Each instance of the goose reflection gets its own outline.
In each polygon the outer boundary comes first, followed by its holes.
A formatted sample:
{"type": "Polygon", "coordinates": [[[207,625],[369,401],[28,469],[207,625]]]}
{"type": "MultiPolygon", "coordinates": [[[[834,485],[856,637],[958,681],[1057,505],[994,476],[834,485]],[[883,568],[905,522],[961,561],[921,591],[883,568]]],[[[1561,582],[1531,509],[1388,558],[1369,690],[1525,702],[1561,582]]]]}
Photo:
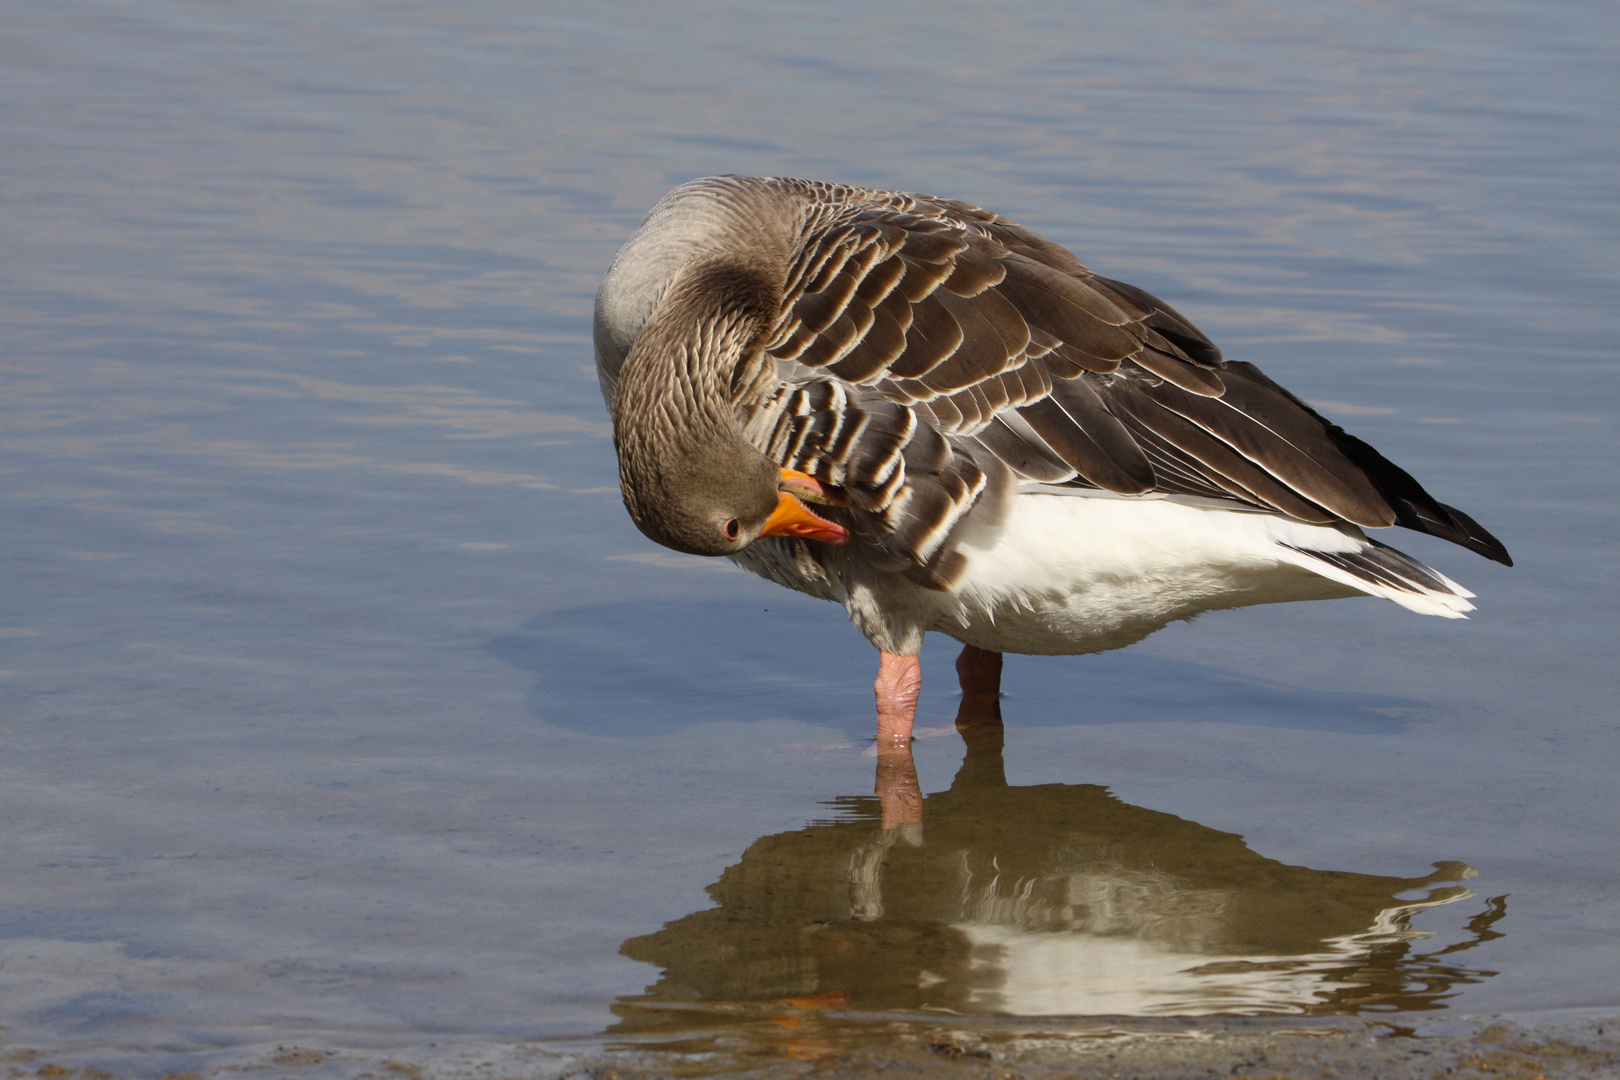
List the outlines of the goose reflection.
{"type": "Polygon", "coordinates": [[[921,820],[895,808],[892,786],[908,763],[892,758],[879,765],[890,772],[891,797],[836,799],[844,817],[760,839],[708,890],[718,905],[626,942],[622,954],[665,969],[645,994],[619,1000],[617,1034],[667,1032],[695,1024],[719,1003],[877,1012],[939,1011],[967,1015],[1206,1015],[1319,1014],[1442,1008],[1458,987],[1495,973],[1453,965],[1446,956],[1501,935],[1491,927],[1505,912],[1505,897],[1487,901],[1459,944],[1425,953],[1410,920],[1420,911],[1475,897],[1459,883],[1475,872],[1455,862],[1417,879],[1290,867],[1250,851],[1239,836],[1120,801],[1100,786],[1059,784],[1013,787],[1005,782],[999,725],[964,731],[969,753],[949,790],[917,799],[921,820]]]}

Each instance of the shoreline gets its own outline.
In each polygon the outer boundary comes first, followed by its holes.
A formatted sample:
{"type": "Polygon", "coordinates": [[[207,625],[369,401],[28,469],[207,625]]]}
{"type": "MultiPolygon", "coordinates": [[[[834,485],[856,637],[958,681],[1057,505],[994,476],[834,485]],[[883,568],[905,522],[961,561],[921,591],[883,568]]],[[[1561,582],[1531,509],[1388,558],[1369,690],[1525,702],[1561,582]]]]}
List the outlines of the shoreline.
{"type": "Polygon", "coordinates": [[[0,1056],[10,1080],[210,1080],[244,1073],[309,1080],[648,1080],[667,1077],[790,1078],[961,1077],[965,1080],[1189,1080],[1221,1076],[1297,1080],[1431,1080],[1435,1078],[1620,1078],[1620,1014],[1581,1009],[1585,1016],[1430,1018],[1395,1013],[1386,1018],[1038,1021],[943,1023],[874,1019],[848,1023],[829,1017],[815,1025],[777,1027],[769,1037],[734,1034],[723,1029],[652,1043],[466,1040],[451,1038],[414,1045],[365,1046],[363,1036],[308,1032],[302,1041],[252,1044],[217,1050],[135,1049],[106,1042],[52,1052],[3,1039],[0,1056]]]}

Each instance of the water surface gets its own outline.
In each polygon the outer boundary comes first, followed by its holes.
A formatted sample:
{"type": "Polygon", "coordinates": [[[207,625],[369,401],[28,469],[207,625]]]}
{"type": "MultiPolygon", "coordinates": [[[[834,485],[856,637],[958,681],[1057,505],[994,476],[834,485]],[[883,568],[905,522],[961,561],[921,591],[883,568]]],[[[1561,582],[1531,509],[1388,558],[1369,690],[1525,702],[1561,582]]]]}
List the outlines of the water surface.
{"type": "Polygon", "coordinates": [[[0,1017],[10,1040],[154,1075],[264,1041],[359,1045],[780,1030],[776,1014],[1130,1014],[1519,1013],[1616,1008],[1619,980],[1613,659],[1616,512],[1615,15],[1611,5],[1309,3],[783,5],[19,2],[0,31],[4,516],[0,1017]],[[950,642],[930,642],[916,768],[926,800],[921,832],[885,834],[873,816],[869,648],[838,611],[717,564],[655,549],[624,516],[587,338],[594,285],[647,206],[676,182],[720,172],[806,176],[951,195],[998,209],[1185,310],[1235,358],[1254,361],[1501,535],[1520,563],[1511,571],[1424,537],[1390,538],[1481,594],[1475,618],[1452,624],[1367,599],[1218,613],[1105,657],[1008,659],[1005,750],[976,760],[951,730],[950,642]],[[803,895],[764,905],[754,881],[798,881],[803,895]]]}

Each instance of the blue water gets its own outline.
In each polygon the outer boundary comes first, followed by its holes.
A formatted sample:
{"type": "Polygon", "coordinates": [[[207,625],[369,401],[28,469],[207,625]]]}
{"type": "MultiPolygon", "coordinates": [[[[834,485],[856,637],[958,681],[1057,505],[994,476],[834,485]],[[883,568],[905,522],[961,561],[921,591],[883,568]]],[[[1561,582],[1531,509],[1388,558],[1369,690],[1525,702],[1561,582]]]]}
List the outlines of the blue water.
{"type": "MultiPolygon", "coordinates": [[[[1005,783],[1065,801],[1105,787],[1138,823],[1168,814],[1331,882],[1425,879],[1435,862],[1467,863],[1455,900],[1408,914],[1424,954],[1468,942],[1467,969],[1434,1006],[1459,1014],[1620,1008],[1614,663],[1616,492],[1616,13],[1611,4],[1466,3],[774,4],[14,2],[0,29],[0,310],[4,328],[0,729],[0,1018],[12,1043],[154,1075],[265,1041],[394,1046],[596,1035],[666,976],[627,945],[723,902],[705,889],[783,845],[822,845],[816,820],[868,821],[872,653],[839,612],[719,565],[655,549],[625,517],[589,347],[591,297],[614,252],[658,195],[686,178],[724,172],[803,176],[935,193],[985,204],[1072,247],[1098,271],[1148,288],[1486,524],[1519,560],[1511,571],[1424,537],[1390,538],[1481,594],[1471,622],[1430,620],[1370,599],[1216,614],[1106,657],[1008,659],[1005,783]],[[1505,895],[1487,940],[1466,925],[1505,895]]],[[[953,734],[949,642],[929,644],[917,769],[931,799],[951,786],[965,751],[953,734]]]]}

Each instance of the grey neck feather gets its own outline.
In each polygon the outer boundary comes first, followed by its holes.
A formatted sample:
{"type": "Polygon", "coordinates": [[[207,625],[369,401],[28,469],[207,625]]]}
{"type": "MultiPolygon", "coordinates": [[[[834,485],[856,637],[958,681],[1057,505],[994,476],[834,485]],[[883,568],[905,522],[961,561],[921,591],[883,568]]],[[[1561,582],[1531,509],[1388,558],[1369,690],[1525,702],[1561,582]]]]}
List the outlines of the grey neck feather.
{"type": "Polygon", "coordinates": [[[776,470],[742,435],[731,391],[732,374],[743,359],[758,352],[760,335],[773,324],[780,293],[770,279],[738,261],[709,256],[686,263],[663,292],[622,364],[611,405],[624,499],[635,521],[653,538],[677,549],[703,553],[705,538],[721,520],[735,516],[746,525],[768,514],[775,502],[776,470]]]}
{"type": "Polygon", "coordinates": [[[632,517],[648,536],[669,547],[698,554],[725,554],[721,528],[728,518],[739,519],[745,543],[756,533],[777,503],[777,468],[742,435],[730,382],[739,362],[759,356],[764,334],[776,323],[787,266],[805,221],[804,203],[771,181],[719,178],[686,184],[661,201],[620,253],[597,295],[595,335],[599,377],[614,425],[624,499],[632,517]]]}
{"type": "Polygon", "coordinates": [[[596,295],[594,334],[598,375],[605,401],[612,413],[622,366],[658,301],[682,268],[698,258],[735,256],[739,262],[784,268],[807,218],[805,204],[790,182],[755,178],[717,177],[694,180],[673,190],[655,205],[637,232],[621,248],[596,295]]]}

